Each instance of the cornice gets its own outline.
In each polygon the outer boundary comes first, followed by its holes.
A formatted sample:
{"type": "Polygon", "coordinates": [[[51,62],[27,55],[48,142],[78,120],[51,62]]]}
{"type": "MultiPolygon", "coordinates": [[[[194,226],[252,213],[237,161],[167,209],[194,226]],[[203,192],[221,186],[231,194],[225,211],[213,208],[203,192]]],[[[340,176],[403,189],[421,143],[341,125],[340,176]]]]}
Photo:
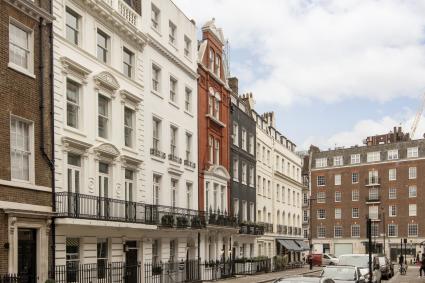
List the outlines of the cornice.
{"type": "Polygon", "coordinates": [[[158,41],[149,34],[147,35],[148,39],[147,40],[148,44],[154,48],[169,60],[174,63],[189,75],[192,78],[197,80],[198,76],[197,72],[188,67],[185,63],[176,56],[169,51],[158,41]]]}
{"type": "Polygon", "coordinates": [[[279,171],[275,170],[274,169],[274,174],[278,176],[295,185],[300,187],[301,188],[303,186],[302,183],[299,182],[287,176],[279,171]]]}
{"type": "Polygon", "coordinates": [[[31,1],[19,0],[5,0],[5,3],[6,2],[17,9],[23,12],[30,17],[38,21],[42,18],[48,23],[52,23],[55,18],[49,13],[43,9],[37,6],[32,2],[31,1]]]}

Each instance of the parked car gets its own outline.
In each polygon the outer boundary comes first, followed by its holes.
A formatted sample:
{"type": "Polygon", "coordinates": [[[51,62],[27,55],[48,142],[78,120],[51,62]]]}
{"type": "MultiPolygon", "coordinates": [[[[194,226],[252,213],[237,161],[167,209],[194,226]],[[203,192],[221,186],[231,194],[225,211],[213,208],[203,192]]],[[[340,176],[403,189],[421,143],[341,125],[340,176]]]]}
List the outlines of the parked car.
{"type": "Polygon", "coordinates": [[[339,265],[341,266],[328,266],[326,267],[322,270],[321,277],[327,278],[331,278],[333,280],[337,283],[366,283],[366,278],[362,275],[359,267],[351,266],[343,266],[339,265]]]}
{"type": "MultiPolygon", "coordinates": [[[[363,276],[367,282],[369,278],[369,255],[365,254],[348,254],[344,255],[340,255],[338,265],[349,265],[353,266],[358,267],[362,276],[363,276]]],[[[381,283],[382,275],[380,268],[378,257],[375,255],[372,256],[372,283],[381,283]]]]}
{"type": "Polygon", "coordinates": [[[304,277],[300,276],[298,277],[282,278],[275,281],[273,282],[276,283],[335,283],[335,281],[329,278],[309,277],[304,277]]]}
{"type": "Polygon", "coordinates": [[[338,263],[338,258],[336,257],[332,254],[324,253],[322,257],[322,265],[337,265],[338,263]]]}
{"type": "Polygon", "coordinates": [[[380,269],[383,278],[388,279],[392,278],[394,275],[394,266],[390,260],[385,256],[380,256],[378,257],[380,268],[380,269]]]}

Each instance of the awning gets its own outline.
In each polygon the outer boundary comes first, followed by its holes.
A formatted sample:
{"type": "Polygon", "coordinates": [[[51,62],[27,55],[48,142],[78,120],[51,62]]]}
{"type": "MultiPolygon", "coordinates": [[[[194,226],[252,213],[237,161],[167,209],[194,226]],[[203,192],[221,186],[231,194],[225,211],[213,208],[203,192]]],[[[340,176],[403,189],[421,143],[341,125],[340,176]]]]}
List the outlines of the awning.
{"type": "Polygon", "coordinates": [[[308,250],[309,250],[309,244],[304,241],[300,240],[294,240],[300,247],[303,251],[308,250]]]}
{"type": "Polygon", "coordinates": [[[300,251],[302,250],[293,240],[287,239],[277,239],[278,242],[289,251],[300,251]]]}

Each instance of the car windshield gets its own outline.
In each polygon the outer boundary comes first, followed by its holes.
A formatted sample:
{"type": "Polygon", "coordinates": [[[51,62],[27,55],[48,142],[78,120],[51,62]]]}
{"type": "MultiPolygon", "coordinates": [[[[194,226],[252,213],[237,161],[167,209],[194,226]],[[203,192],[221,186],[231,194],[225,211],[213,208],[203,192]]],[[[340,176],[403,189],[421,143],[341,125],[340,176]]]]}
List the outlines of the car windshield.
{"type": "Polygon", "coordinates": [[[385,258],[381,257],[379,259],[379,264],[381,265],[385,265],[386,263],[385,258]]]}
{"type": "Polygon", "coordinates": [[[336,258],[335,255],[331,254],[328,254],[330,258],[336,258]]]}
{"type": "Polygon", "coordinates": [[[354,268],[346,267],[328,267],[323,270],[321,277],[330,278],[335,280],[354,281],[356,280],[356,273],[354,268]]]}
{"type": "Polygon", "coordinates": [[[359,256],[353,255],[351,256],[341,256],[339,259],[339,265],[349,265],[354,266],[367,268],[368,266],[369,261],[368,256],[358,255],[359,256]]]}

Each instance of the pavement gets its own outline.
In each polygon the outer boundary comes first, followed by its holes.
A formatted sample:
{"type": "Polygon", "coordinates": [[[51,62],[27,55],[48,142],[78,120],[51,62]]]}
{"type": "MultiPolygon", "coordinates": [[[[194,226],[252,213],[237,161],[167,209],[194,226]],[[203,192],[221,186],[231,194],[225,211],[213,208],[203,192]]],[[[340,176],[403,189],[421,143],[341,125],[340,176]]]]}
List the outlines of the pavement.
{"type": "Polygon", "coordinates": [[[417,266],[409,266],[407,270],[407,271],[406,275],[401,275],[398,271],[392,279],[387,282],[391,283],[425,283],[425,276],[421,278],[419,276],[419,267],[417,266]]]}
{"type": "Polygon", "coordinates": [[[298,268],[293,269],[279,272],[273,272],[254,275],[246,276],[240,276],[235,278],[231,278],[223,280],[219,280],[219,283],[265,283],[272,282],[278,278],[282,278],[300,275],[306,274],[307,275],[312,275],[317,274],[323,269],[320,267],[314,267],[312,272],[307,265],[306,267],[298,268]]]}

